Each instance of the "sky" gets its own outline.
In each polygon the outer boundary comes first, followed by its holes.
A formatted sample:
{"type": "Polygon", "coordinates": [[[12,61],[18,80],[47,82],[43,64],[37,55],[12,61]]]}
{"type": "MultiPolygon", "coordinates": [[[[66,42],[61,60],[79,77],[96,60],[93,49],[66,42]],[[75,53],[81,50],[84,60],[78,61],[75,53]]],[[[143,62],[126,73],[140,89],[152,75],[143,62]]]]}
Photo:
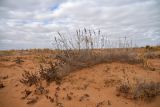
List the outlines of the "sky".
{"type": "Polygon", "coordinates": [[[74,36],[76,29],[82,29],[84,28],[96,30],[100,29],[109,39],[115,41],[125,36],[133,40],[135,44],[139,46],[152,45],[156,45],[160,44],[160,0],[0,0],[0,50],[9,49],[17,49],[40,48],[54,48],[53,43],[53,39],[57,34],[57,32],[64,32],[64,35],[70,35],[74,36]]]}

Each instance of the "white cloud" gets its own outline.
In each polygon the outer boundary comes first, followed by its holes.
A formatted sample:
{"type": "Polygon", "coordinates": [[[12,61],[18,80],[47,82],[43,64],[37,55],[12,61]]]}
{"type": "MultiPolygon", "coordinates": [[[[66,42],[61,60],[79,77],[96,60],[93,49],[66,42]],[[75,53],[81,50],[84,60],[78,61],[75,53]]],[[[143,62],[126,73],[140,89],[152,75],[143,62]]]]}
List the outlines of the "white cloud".
{"type": "Polygon", "coordinates": [[[51,44],[50,44],[52,36],[58,31],[70,33],[75,32],[76,29],[83,28],[100,29],[112,40],[118,40],[118,38],[126,36],[132,39],[139,45],[154,44],[158,44],[160,40],[160,6],[159,8],[160,2],[157,0],[44,0],[1,0],[0,3],[0,49],[21,48],[47,47],[51,47],[51,44]],[[14,41],[14,45],[10,44],[14,41]]]}

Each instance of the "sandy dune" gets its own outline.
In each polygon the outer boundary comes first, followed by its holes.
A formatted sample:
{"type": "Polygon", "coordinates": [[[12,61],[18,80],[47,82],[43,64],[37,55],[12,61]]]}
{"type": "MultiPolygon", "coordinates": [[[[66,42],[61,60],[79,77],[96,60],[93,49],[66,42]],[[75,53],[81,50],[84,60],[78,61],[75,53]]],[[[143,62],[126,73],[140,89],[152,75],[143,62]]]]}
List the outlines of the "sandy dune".
{"type": "MultiPolygon", "coordinates": [[[[55,93],[58,97],[58,102],[59,102],[58,106],[61,107],[109,107],[107,106],[114,107],[160,107],[160,97],[156,97],[153,101],[148,103],[143,101],[132,101],[134,100],[124,98],[120,96],[116,96],[116,87],[122,80],[123,72],[126,72],[131,82],[135,78],[142,80],[153,81],[160,82],[160,73],[157,71],[152,71],[144,69],[141,65],[132,65],[124,63],[106,63],[83,69],[72,73],[63,80],[61,85],[56,85],[55,83],[51,83],[49,86],[45,86],[48,91],[50,92],[45,95],[34,95],[34,93],[30,94],[27,99],[22,99],[23,95],[23,91],[28,88],[19,82],[21,75],[25,70],[36,71],[39,66],[38,62],[34,61],[32,57],[21,57],[25,61],[21,64],[17,64],[12,61],[15,57],[10,57],[10,61],[0,61],[0,75],[5,87],[0,89],[0,107],[56,107],[55,100],[55,93]],[[28,98],[33,98],[37,96],[39,100],[34,104],[27,104],[28,98]]],[[[159,60],[152,60],[154,66],[160,66],[159,60]]],[[[30,87],[29,86],[29,90],[34,90],[34,86],[30,87]]]]}

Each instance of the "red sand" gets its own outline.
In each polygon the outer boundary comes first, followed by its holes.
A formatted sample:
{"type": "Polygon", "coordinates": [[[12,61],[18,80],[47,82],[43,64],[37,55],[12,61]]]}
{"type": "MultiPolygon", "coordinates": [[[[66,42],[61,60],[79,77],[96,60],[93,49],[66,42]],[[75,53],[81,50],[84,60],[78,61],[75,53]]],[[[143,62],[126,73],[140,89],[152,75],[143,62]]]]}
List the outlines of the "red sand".
{"type": "MultiPolygon", "coordinates": [[[[59,101],[63,106],[61,107],[109,107],[107,106],[114,107],[160,107],[160,97],[156,97],[152,102],[148,103],[147,103],[143,101],[136,101],[124,98],[119,96],[118,98],[116,95],[116,87],[120,82],[122,78],[123,72],[124,71],[126,72],[128,76],[131,81],[135,78],[141,80],[145,80],[143,79],[150,81],[150,80],[158,82],[160,82],[160,72],[156,71],[152,71],[145,69],[140,65],[132,65],[124,63],[112,63],[106,64],[108,63],[104,64],[101,64],[88,68],[83,69],[72,73],[63,80],[61,85],[59,86],[58,86],[54,83],[50,84],[50,86],[46,86],[46,89],[50,90],[49,91],[48,96],[50,96],[54,98],[55,92],[57,87],[59,87],[58,96],[59,101]]],[[[37,103],[33,104],[26,104],[27,100],[20,99],[23,95],[21,92],[28,88],[19,82],[21,75],[24,71],[22,70],[29,70],[34,72],[38,69],[39,63],[35,61],[30,58],[24,58],[25,63],[24,61],[22,64],[15,64],[15,62],[9,61],[0,61],[0,76],[4,76],[8,75],[8,78],[2,80],[5,86],[5,87],[0,89],[0,107],[56,107],[56,104],[49,101],[45,96],[46,95],[40,95],[38,96],[39,98],[37,103]]],[[[155,66],[160,66],[159,60],[153,60],[155,66]]],[[[10,57],[10,61],[14,58],[10,57]]],[[[31,91],[34,87],[30,87],[31,91]]],[[[33,96],[28,96],[31,97],[33,96]]]]}

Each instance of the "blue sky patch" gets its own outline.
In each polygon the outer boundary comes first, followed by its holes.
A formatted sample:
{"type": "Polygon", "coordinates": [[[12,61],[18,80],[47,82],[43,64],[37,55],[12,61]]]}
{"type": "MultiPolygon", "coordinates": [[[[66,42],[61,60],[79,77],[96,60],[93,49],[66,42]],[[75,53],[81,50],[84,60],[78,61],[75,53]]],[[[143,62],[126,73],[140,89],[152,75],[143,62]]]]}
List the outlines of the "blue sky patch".
{"type": "Polygon", "coordinates": [[[58,9],[59,8],[59,4],[53,4],[50,9],[52,11],[54,11],[58,9]]]}

